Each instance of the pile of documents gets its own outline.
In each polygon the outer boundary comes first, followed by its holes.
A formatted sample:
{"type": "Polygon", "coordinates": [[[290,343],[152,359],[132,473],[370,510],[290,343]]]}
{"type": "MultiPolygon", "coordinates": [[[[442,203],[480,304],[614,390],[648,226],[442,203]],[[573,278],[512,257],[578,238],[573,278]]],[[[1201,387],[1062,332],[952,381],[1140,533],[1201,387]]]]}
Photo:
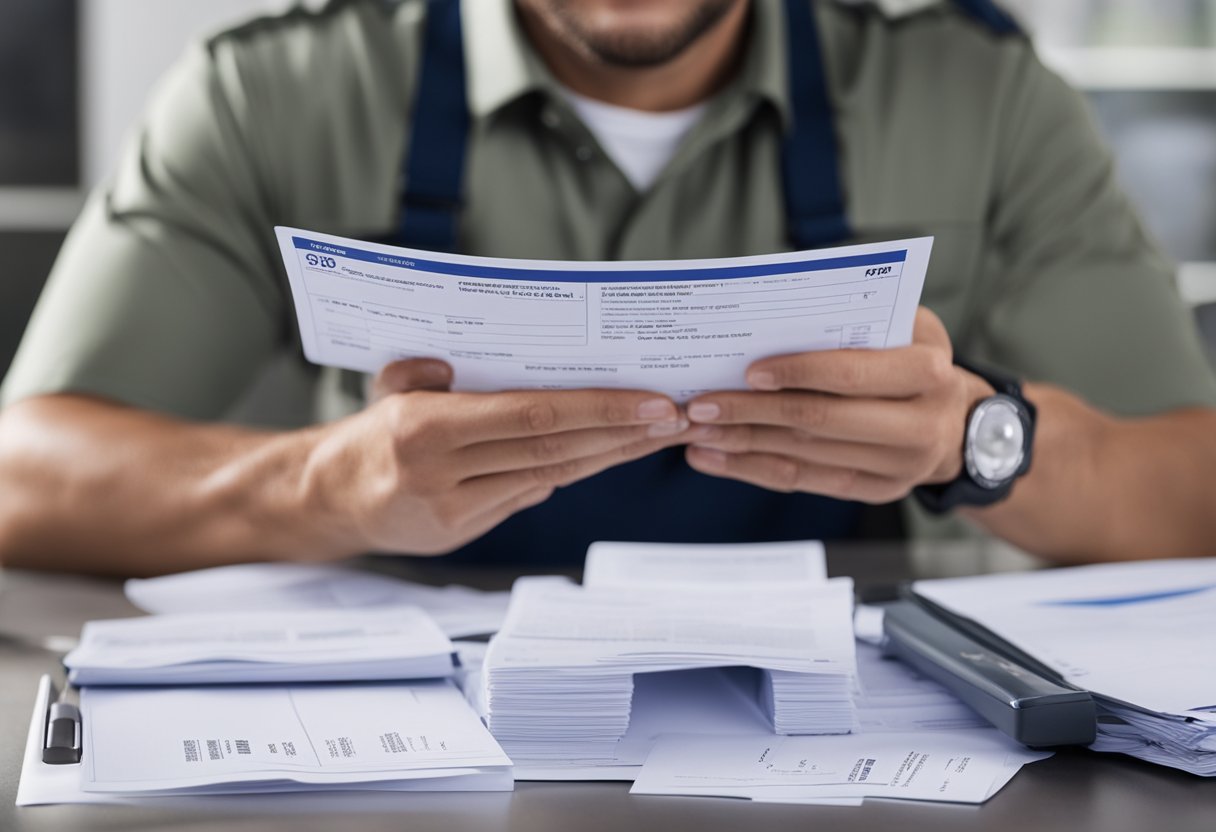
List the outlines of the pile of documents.
{"type": "Polygon", "coordinates": [[[1066,682],[1092,692],[1099,710],[1098,736],[1093,749],[1121,753],[1204,776],[1216,776],[1216,653],[1210,644],[1216,627],[1216,560],[1183,560],[1101,565],[1019,574],[916,582],[916,594],[979,625],[1058,673],[1066,682]]]}
{"type": "Polygon", "coordinates": [[[417,608],[398,607],[378,610],[337,610],[293,613],[183,614],[88,622],[84,629],[80,645],[64,658],[74,685],[123,685],[349,681],[445,677],[453,675],[453,645],[430,617],[417,608]]]}
{"type": "Polygon", "coordinates": [[[847,579],[822,580],[821,551],[802,544],[765,549],[770,574],[782,578],[788,566],[800,576],[797,583],[766,580],[764,567],[753,571],[759,580],[746,585],[720,580],[734,560],[737,570],[748,561],[744,553],[727,549],[649,547],[652,558],[628,544],[608,551],[599,543],[589,557],[584,587],[559,579],[525,579],[516,583],[505,627],[490,644],[481,681],[481,700],[492,732],[519,766],[557,770],[638,766],[644,759],[651,737],[629,736],[633,712],[680,708],[680,700],[659,693],[683,686],[680,679],[637,682],[641,677],[712,668],[737,668],[705,675],[700,682],[728,691],[731,700],[752,702],[742,720],[752,726],[758,711],[767,730],[803,734],[848,733],[856,724],[852,697],[856,667],[851,621],[852,585],[847,579]],[[710,578],[698,583],[699,565],[710,578]],[[682,585],[672,578],[682,573],[682,585]]]}

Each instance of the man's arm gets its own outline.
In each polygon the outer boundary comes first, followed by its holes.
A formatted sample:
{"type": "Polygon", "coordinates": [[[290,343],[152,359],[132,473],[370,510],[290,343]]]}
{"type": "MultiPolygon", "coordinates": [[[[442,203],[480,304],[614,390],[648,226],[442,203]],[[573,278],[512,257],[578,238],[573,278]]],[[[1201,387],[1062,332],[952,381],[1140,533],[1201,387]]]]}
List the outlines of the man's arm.
{"type": "Polygon", "coordinates": [[[425,555],[447,552],[483,534],[513,514],[546,499],[554,489],[675,443],[686,424],[671,400],[646,392],[597,390],[474,394],[443,393],[451,372],[440,362],[416,361],[390,365],[376,380],[381,399],[364,411],[334,423],[292,432],[258,432],[226,425],[193,423],[80,395],[41,396],[20,402],[0,412],[0,561],[3,565],[131,575],[146,575],[252,560],[324,560],[371,550],[425,555]]]}

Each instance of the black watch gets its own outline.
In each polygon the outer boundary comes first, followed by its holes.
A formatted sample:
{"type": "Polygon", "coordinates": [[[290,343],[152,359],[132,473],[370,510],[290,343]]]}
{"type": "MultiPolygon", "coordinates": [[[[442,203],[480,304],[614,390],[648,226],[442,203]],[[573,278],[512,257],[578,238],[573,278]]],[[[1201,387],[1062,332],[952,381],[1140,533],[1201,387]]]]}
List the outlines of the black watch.
{"type": "Polygon", "coordinates": [[[985,368],[981,368],[956,357],[954,364],[982,378],[994,388],[996,394],[978,402],[968,416],[963,448],[964,468],[957,478],[947,483],[919,486],[912,491],[919,503],[931,513],[942,514],[960,506],[987,506],[1005,499],[1011,491],[1016,480],[1028,472],[1031,464],[1037,409],[1023,396],[1020,382],[1016,378],[985,368]]]}

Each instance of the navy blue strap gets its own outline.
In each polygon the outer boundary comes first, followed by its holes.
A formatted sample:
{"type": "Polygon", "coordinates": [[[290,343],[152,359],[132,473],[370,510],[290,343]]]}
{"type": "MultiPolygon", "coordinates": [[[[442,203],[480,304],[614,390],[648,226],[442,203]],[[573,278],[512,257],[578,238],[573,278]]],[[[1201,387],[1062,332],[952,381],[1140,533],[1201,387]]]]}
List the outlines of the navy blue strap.
{"type": "Polygon", "coordinates": [[[799,250],[821,247],[848,239],[852,235],[846,213],[842,182],[838,167],[839,156],[818,28],[809,0],[787,0],[787,47],[789,67],[789,86],[792,122],[782,149],[783,185],[790,242],[799,250]]]}
{"type": "Polygon", "coordinates": [[[460,214],[463,203],[462,184],[470,124],[459,0],[431,0],[428,9],[420,74],[415,99],[410,144],[404,172],[405,179],[398,240],[404,246],[432,250],[453,251],[457,248],[460,214]]]}
{"type": "Polygon", "coordinates": [[[992,0],[955,0],[956,5],[965,13],[985,25],[996,34],[1004,36],[1009,35],[1018,35],[1022,33],[1021,27],[1013,17],[992,0]]]}

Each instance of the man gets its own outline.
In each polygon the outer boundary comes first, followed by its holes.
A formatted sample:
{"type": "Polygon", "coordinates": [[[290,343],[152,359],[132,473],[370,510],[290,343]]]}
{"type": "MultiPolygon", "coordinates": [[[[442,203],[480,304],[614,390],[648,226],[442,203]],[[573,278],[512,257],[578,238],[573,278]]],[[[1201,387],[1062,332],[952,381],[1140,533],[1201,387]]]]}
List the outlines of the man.
{"type": "Polygon", "coordinates": [[[1215,462],[1216,386],[1170,277],[1117,188],[1078,97],[1038,64],[1028,43],[990,2],[850,3],[813,0],[489,0],[387,3],[354,0],[251,24],[215,38],[187,57],[161,88],[113,181],[94,196],[66,245],[5,384],[0,430],[0,550],[6,564],[130,573],[162,572],[250,559],[330,559],[370,550],[482,560],[579,560],[588,539],[607,538],[746,540],[850,534],[858,502],[883,503],[917,493],[1024,547],[1061,560],[1207,554],[1216,535],[1205,486],[1215,462]],[[403,233],[424,218],[468,254],[562,259],[642,259],[744,255],[839,240],[935,235],[934,254],[912,347],[878,352],[842,351],[769,357],[750,368],[749,390],[708,393],[683,408],[646,391],[524,391],[452,394],[447,365],[422,359],[387,366],[363,403],[361,379],[325,372],[325,401],[349,415],[301,431],[259,432],[213,422],[295,330],[271,231],[275,223],[368,238],[403,233]],[[464,199],[458,213],[410,188],[445,171],[464,199]],[[1007,412],[995,428],[978,417],[994,401],[1007,412]],[[430,125],[457,101],[455,128],[430,125]],[[1030,379],[1022,389],[994,367],[1030,379]],[[797,204],[827,206],[809,218],[797,204]]]}

